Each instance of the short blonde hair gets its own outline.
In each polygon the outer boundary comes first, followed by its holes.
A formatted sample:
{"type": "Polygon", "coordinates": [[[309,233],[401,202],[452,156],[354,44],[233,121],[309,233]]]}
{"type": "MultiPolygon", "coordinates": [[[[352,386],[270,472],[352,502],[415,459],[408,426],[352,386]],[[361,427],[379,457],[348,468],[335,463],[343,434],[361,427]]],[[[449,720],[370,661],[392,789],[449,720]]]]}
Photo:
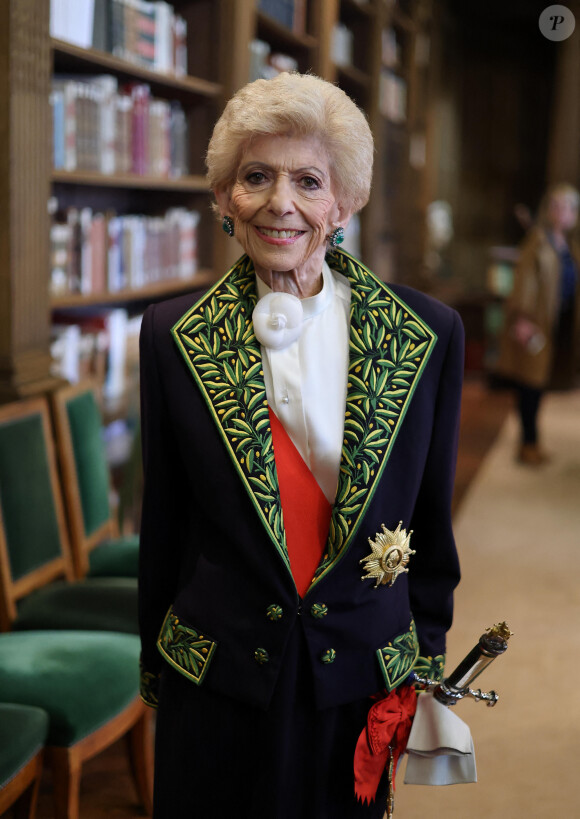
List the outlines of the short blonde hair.
{"type": "Polygon", "coordinates": [[[551,184],[545,192],[540,203],[538,210],[538,215],[537,222],[543,227],[548,226],[548,212],[551,200],[556,197],[567,197],[572,200],[574,208],[578,211],[580,208],[580,192],[571,184],[564,182],[551,184]]]}
{"type": "Polygon", "coordinates": [[[318,137],[328,152],[334,191],[341,204],[353,213],[357,212],[367,203],[370,193],[374,148],[372,135],[364,114],[343,90],[315,75],[283,72],[271,80],[259,79],[243,87],[230,99],[215,126],[206,154],[207,176],[211,190],[227,189],[234,183],[242,154],[254,136],[292,134],[318,137]]]}

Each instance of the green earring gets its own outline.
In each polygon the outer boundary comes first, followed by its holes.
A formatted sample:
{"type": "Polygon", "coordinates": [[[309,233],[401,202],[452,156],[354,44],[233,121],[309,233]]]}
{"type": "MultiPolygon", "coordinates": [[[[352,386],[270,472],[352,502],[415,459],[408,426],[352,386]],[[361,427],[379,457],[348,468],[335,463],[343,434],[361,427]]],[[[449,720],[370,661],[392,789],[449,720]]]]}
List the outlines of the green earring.
{"type": "Polygon", "coordinates": [[[344,228],[341,226],[337,226],[331,233],[329,239],[330,246],[333,248],[339,247],[338,246],[343,243],[345,237],[344,228]]]}
{"type": "Polygon", "coordinates": [[[233,237],[234,235],[234,224],[233,220],[229,215],[224,215],[222,223],[222,229],[228,236],[233,237]]]}

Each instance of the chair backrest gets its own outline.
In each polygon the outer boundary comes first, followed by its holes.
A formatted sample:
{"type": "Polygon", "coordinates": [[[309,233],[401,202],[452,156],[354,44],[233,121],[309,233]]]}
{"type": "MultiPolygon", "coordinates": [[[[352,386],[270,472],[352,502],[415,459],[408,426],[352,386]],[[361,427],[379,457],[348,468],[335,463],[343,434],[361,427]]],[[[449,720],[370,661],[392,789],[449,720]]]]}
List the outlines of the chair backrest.
{"type": "Polygon", "coordinates": [[[64,498],[70,527],[73,558],[76,576],[83,577],[89,570],[89,552],[103,540],[116,534],[116,523],[110,502],[110,475],[102,433],[103,427],[102,417],[96,395],[96,387],[91,381],[65,386],[52,394],[52,405],[58,453],[63,479],[64,498]]]}
{"type": "Polygon", "coordinates": [[[35,398],[0,406],[0,630],[7,631],[16,616],[16,601],[60,576],[73,580],[74,575],[63,504],[60,492],[55,451],[52,437],[48,401],[43,398],[35,398]]]}

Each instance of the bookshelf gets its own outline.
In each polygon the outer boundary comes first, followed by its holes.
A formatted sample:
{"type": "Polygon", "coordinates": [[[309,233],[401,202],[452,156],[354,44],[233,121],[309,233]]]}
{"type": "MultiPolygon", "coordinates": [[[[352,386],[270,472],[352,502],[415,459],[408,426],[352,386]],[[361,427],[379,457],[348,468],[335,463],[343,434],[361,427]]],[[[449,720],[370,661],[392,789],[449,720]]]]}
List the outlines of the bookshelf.
{"type": "Polygon", "coordinates": [[[0,188],[3,218],[0,233],[4,261],[0,273],[0,400],[9,400],[49,390],[59,382],[49,353],[53,318],[65,313],[67,321],[92,319],[101,308],[105,313],[122,306],[130,317],[152,301],[212,283],[221,270],[222,241],[209,208],[210,194],[204,175],[203,156],[211,128],[223,105],[224,92],[222,64],[216,53],[208,51],[208,43],[222,43],[228,0],[177,0],[173,8],[187,22],[187,65],[182,73],[162,72],[96,48],[85,48],[58,37],[51,37],[49,4],[44,0],[8,0],[0,9],[1,36],[0,80],[4,99],[11,99],[0,115],[0,153],[2,165],[0,188]],[[85,83],[101,74],[111,76],[121,90],[126,84],[146,84],[152,98],[180,106],[187,122],[186,157],[188,171],[177,176],[122,171],[103,173],[96,169],[54,167],[51,139],[53,113],[48,105],[54,76],[85,83]],[[136,214],[158,221],[173,210],[200,213],[196,233],[197,271],[187,278],[164,276],[162,280],[142,282],[139,287],[100,288],[99,292],[50,292],[51,226],[60,215],[73,210],[119,216],[136,214]]]}
{"type": "Polygon", "coordinates": [[[372,124],[377,146],[373,208],[368,227],[367,244],[369,251],[369,263],[375,272],[386,281],[399,281],[421,288],[423,274],[426,233],[426,213],[429,200],[429,176],[431,141],[430,105],[434,91],[432,63],[432,3],[428,0],[403,0],[384,3],[380,22],[380,41],[376,72],[378,84],[378,102],[372,124]]]}
{"type": "Polygon", "coordinates": [[[428,123],[421,123],[426,100],[415,84],[425,85],[427,71],[416,63],[417,36],[429,22],[429,0],[294,0],[294,18],[283,18],[275,3],[259,0],[173,0],[172,5],[187,25],[187,66],[184,74],[163,73],[94,47],[84,48],[50,34],[49,3],[44,0],[8,0],[0,6],[0,92],[10,103],[0,109],[0,254],[0,402],[53,389],[58,380],[51,365],[50,346],[52,316],[63,311],[73,317],[124,307],[132,315],[151,301],[206,285],[220,276],[239,253],[239,246],[222,235],[209,207],[210,193],[205,182],[203,159],[213,124],[225,101],[253,75],[255,54],[248,45],[256,41],[266,44],[272,65],[311,71],[343,87],[366,112],[377,143],[377,164],[371,201],[361,216],[361,258],[385,279],[408,280],[403,270],[418,253],[405,218],[421,219],[424,202],[423,173],[408,169],[410,145],[417,130],[427,130],[428,123]],[[93,169],[54,169],[50,141],[52,114],[49,102],[54,75],[73,76],[84,82],[103,74],[114,77],[119,87],[129,84],[147,84],[153,98],[181,105],[188,123],[187,172],[175,177],[120,171],[105,174],[93,169]],[[50,293],[50,229],[55,210],[88,209],[95,213],[160,217],[172,209],[193,209],[201,214],[197,230],[198,271],[193,278],[155,281],[136,288],[118,287],[115,291],[50,293]],[[407,84],[407,117],[397,124],[382,111],[383,31],[394,28],[401,43],[400,65],[388,67],[407,84]],[[396,264],[384,263],[392,254],[396,264]]]}

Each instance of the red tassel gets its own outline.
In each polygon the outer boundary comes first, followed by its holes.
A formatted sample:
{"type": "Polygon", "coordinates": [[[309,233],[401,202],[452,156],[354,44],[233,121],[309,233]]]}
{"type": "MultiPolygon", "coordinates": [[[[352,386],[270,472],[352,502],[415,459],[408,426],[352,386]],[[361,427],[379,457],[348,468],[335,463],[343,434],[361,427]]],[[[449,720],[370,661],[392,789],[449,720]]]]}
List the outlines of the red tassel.
{"type": "Polygon", "coordinates": [[[357,742],[354,759],[355,795],[364,804],[374,801],[382,774],[389,762],[389,749],[393,748],[393,771],[396,771],[397,761],[406,748],[417,704],[417,696],[413,686],[402,686],[386,695],[378,695],[379,699],[371,707],[368,714],[367,725],[361,733],[357,742]]]}

